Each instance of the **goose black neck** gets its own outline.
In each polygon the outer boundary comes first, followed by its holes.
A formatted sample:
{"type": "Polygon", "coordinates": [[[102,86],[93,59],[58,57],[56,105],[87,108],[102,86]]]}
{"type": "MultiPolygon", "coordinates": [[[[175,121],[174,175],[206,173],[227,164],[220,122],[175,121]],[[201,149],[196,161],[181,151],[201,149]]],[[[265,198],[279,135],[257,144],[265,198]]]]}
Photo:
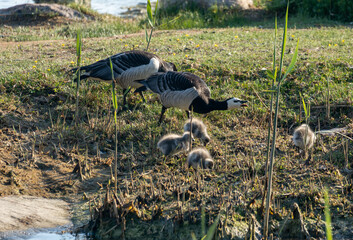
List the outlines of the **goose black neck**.
{"type": "Polygon", "coordinates": [[[209,99],[208,105],[201,97],[197,97],[191,104],[189,108],[189,110],[193,110],[194,112],[203,114],[208,113],[215,110],[227,110],[228,108],[227,101],[218,101],[211,99],[209,99]]]}

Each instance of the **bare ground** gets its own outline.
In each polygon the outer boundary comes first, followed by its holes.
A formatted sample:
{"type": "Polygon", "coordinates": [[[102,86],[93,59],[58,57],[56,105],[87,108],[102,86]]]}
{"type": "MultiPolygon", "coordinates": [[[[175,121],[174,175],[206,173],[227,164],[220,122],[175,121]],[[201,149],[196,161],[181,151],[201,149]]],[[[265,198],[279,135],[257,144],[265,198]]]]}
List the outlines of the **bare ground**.
{"type": "Polygon", "coordinates": [[[62,200],[48,199],[40,197],[22,196],[8,196],[6,197],[0,198],[0,210],[2,215],[0,221],[0,232],[11,231],[25,230],[29,228],[50,228],[58,226],[67,225],[71,223],[69,209],[69,204],[62,200]]]}

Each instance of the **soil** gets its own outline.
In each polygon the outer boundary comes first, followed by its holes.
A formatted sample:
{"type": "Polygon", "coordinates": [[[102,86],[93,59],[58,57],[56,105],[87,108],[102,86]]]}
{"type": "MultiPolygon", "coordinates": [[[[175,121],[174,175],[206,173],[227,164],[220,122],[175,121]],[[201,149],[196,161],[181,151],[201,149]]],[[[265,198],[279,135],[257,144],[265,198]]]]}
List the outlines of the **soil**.
{"type": "Polygon", "coordinates": [[[5,231],[24,230],[31,228],[50,228],[58,226],[67,225],[71,223],[69,209],[69,204],[62,200],[52,199],[47,199],[39,197],[23,196],[9,196],[0,198],[0,211],[2,215],[0,221],[0,233],[5,231]]]}

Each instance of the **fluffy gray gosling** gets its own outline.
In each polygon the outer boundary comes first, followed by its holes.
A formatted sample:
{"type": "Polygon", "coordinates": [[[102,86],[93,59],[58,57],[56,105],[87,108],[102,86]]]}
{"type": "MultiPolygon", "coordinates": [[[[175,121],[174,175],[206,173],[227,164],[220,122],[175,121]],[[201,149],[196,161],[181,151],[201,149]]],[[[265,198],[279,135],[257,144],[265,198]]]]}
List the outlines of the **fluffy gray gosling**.
{"type": "Polygon", "coordinates": [[[294,131],[292,141],[293,139],[294,145],[305,151],[308,150],[313,147],[315,140],[316,142],[316,137],[314,132],[313,132],[307,124],[302,124],[301,126],[297,127],[294,131]]]}
{"type": "Polygon", "coordinates": [[[176,154],[182,151],[188,151],[190,147],[190,132],[186,131],[181,137],[181,135],[173,134],[168,134],[164,136],[159,140],[157,144],[157,148],[165,155],[167,156],[176,154]]]}
{"type": "MultiPolygon", "coordinates": [[[[192,135],[198,138],[203,142],[203,143],[205,147],[210,140],[210,138],[207,132],[207,127],[200,119],[194,118],[192,120],[192,135]]],[[[190,119],[186,121],[186,122],[184,125],[184,131],[190,131],[190,119]]]]}
{"type": "Polygon", "coordinates": [[[200,167],[205,169],[209,169],[213,168],[214,162],[209,152],[204,148],[196,148],[190,152],[188,156],[187,161],[189,167],[191,166],[195,169],[199,168],[200,167]]]}

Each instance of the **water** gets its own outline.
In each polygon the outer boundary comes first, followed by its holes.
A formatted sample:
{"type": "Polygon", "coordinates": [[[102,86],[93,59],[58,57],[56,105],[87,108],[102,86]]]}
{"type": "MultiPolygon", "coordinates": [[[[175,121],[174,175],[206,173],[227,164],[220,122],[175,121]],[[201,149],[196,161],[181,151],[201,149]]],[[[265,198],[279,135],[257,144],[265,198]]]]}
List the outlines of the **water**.
{"type": "Polygon", "coordinates": [[[108,13],[114,15],[118,15],[126,11],[128,7],[135,6],[139,3],[147,3],[147,1],[139,0],[91,0],[91,8],[96,11],[100,13],[108,13]]]}
{"type": "MultiPolygon", "coordinates": [[[[100,13],[108,13],[114,15],[120,15],[121,13],[126,11],[128,7],[135,6],[139,3],[147,3],[147,1],[145,0],[91,0],[91,8],[96,11],[100,13]]],[[[0,9],[4,8],[8,8],[16,5],[28,3],[34,3],[34,1],[32,0],[0,0],[0,9]]]]}
{"type": "Polygon", "coordinates": [[[0,0],[0,9],[4,8],[8,8],[16,5],[28,3],[35,3],[31,0],[0,0]]]}
{"type": "Polygon", "coordinates": [[[44,230],[46,229],[38,230],[34,229],[5,234],[6,235],[0,235],[0,239],[5,240],[90,240],[93,239],[85,236],[87,235],[83,234],[79,234],[75,235],[66,232],[64,233],[61,232],[65,229],[63,227],[59,227],[59,228],[50,229],[44,230]]]}

